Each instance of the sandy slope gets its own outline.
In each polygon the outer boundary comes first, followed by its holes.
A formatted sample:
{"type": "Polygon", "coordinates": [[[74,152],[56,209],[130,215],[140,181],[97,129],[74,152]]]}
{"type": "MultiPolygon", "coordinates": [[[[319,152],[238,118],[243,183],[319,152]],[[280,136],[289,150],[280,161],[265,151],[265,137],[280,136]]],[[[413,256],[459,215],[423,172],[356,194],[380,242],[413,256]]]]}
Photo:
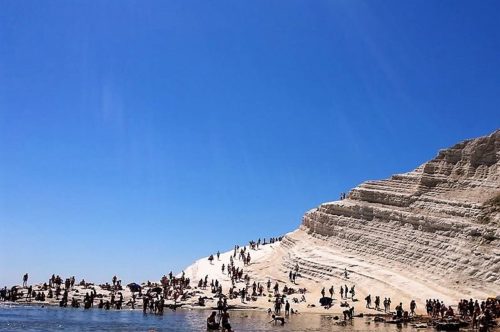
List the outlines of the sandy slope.
{"type": "MultiPolygon", "coordinates": [[[[251,276],[251,280],[265,284],[269,278],[273,284],[278,280],[281,290],[285,284],[293,288],[307,288],[306,303],[293,304],[292,307],[300,312],[340,313],[345,309],[339,306],[341,300],[339,290],[340,285],[356,286],[356,297],[359,301],[346,300],[351,305],[355,305],[355,312],[378,313],[373,309],[366,309],[364,299],[368,294],[381,296],[382,302],[385,297],[390,297],[392,301],[392,310],[399,301],[407,308],[411,299],[416,299],[419,312],[423,312],[425,299],[430,298],[439,298],[450,304],[454,303],[461,297],[461,293],[443,288],[427,280],[419,280],[416,276],[409,273],[399,266],[389,269],[375,261],[367,261],[361,257],[357,257],[347,254],[338,248],[331,247],[325,241],[310,236],[303,229],[299,229],[286,235],[283,241],[270,245],[262,246],[257,250],[250,250],[253,262],[243,270],[251,276]],[[334,305],[331,309],[327,310],[319,306],[321,288],[326,287],[327,293],[332,284],[335,288],[334,305]],[[295,285],[288,280],[288,274],[297,262],[299,266],[299,275],[295,285]],[[348,272],[348,278],[343,277],[345,267],[348,272]],[[312,303],[317,307],[307,307],[312,303]]],[[[224,292],[232,285],[227,274],[221,272],[221,265],[229,263],[230,252],[222,253],[219,261],[215,260],[211,265],[207,257],[199,260],[185,270],[187,276],[193,279],[193,283],[208,274],[209,280],[216,279],[222,282],[224,292]]],[[[263,297],[254,302],[247,302],[248,306],[265,309],[273,307],[268,297],[263,297]]],[[[240,299],[230,300],[230,304],[242,305],[240,299]]],[[[241,282],[235,286],[239,289],[245,287],[245,283],[241,282]]],[[[243,267],[242,262],[236,259],[234,264],[243,267]]],[[[294,297],[301,298],[298,294],[289,296],[290,299],[294,297]]],[[[208,291],[205,295],[210,296],[208,291]]]]}

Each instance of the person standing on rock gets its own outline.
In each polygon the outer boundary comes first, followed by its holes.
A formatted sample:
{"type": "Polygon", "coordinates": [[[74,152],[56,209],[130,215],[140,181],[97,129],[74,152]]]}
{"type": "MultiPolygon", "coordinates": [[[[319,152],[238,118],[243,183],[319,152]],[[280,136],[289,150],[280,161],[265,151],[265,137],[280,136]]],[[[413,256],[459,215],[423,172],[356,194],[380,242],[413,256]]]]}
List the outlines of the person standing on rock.
{"type": "Polygon", "coordinates": [[[275,313],[276,315],[280,315],[281,313],[281,300],[279,296],[277,296],[275,302],[275,313]]]}
{"type": "Polygon", "coordinates": [[[27,301],[29,297],[30,301],[31,299],[33,290],[31,284],[28,288],[27,297],[27,301]]]}
{"type": "Polygon", "coordinates": [[[433,309],[432,302],[430,299],[427,299],[426,302],[426,311],[428,316],[432,316],[433,309]]]}
{"type": "Polygon", "coordinates": [[[243,288],[241,291],[241,302],[244,303],[245,303],[246,293],[246,288],[243,288]]]}
{"type": "Polygon", "coordinates": [[[321,294],[324,299],[325,296],[325,288],[323,287],[321,291],[321,294]]]}
{"type": "Polygon", "coordinates": [[[366,304],[366,308],[371,308],[371,296],[370,294],[365,298],[366,304]]]}
{"type": "Polygon", "coordinates": [[[340,289],[341,299],[345,298],[344,297],[344,290],[343,286],[340,286],[340,289]]]}
{"type": "Polygon", "coordinates": [[[402,318],[403,316],[403,307],[401,302],[397,307],[396,305],[396,314],[397,318],[402,318]]]}
{"type": "Polygon", "coordinates": [[[28,273],[25,273],[24,277],[23,275],[23,287],[27,287],[28,277],[28,273]]]}
{"type": "Polygon", "coordinates": [[[334,287],[333,284],[329,290],[330,296],[331,297],[333,298],[334,291],[334,287]]]}
{"type": "Polygon", "coordinates": [[[285,309],[285,316],[289,316],[290,314],[290,302],[289,304],[288,300],[286,300],[285,309]]]}
{"type": "Polygon", "coordinates": [[[411,300],[410,305],[410,315],[413,316],[415,315],[416,304],[415,300],[411,300]]]}
{"type": "Polygon", "coordinates": [[[377,296],[375,298],[375,310],[377,310],[377,312],[380,308],[380,298],[381,297],[377,296]]]}

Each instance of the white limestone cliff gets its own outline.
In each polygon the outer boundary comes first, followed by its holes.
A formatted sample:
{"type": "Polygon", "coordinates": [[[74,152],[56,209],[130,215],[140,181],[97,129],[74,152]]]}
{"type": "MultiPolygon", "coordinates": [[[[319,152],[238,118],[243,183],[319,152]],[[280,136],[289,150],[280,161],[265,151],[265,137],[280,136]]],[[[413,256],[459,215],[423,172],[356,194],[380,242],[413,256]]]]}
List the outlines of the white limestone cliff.
{"type": "MultiPolygon", "coordinates": [[[[253,279],[262,282],[270,279],[287,282],[288,273],[297,263],[301,269],[298,287],[307,287],[317,297],[322,286],[348,284],[356,284],[361,299],[366,294],[389,296],[398,301],[416,299],[422,309],[426,298],[440,298],[451,304],[462,298],[483,298],[500,295],[500,129],[490,135],[461,142],[450,148],[440,151],[436,157],[410,172],[393,176],[389,179],[365,182],[350,191],[346,199],[322,204],[306,213],[299,229],[286,235],[282,241],[256,255],[251,265],[245,268],[253,279]],[[344,269],[349,270],[349,279],[342,277],[344,269]]],[[[209,272],[200,266],[201,260],[186,270],[195,281],[209,272]]],[[[219,273],[218,279],[228,281],[227,277],[219,273]]]]}

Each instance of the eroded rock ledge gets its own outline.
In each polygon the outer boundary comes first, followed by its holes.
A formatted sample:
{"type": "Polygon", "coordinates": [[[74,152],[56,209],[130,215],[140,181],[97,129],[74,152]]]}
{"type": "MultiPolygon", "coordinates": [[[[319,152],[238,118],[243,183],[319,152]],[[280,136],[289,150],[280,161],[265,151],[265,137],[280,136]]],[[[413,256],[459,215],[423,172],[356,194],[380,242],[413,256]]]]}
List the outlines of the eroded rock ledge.
{"type": "Polygon", "coordinates": [[[304,215],[302,229],[309,234],[349,253],[389,266],[395,262],[410,273],[414,272],[421,277],[436,280],[444,286],[454,288],[471,287],[493,294],[500,293],[500,129],[490,135],[462,142],[450,148],[441,150],[435,158],[408,173],[395,175],[386,180],[368,181],[353,189],[345,200],[321,204],[304,215]]]}

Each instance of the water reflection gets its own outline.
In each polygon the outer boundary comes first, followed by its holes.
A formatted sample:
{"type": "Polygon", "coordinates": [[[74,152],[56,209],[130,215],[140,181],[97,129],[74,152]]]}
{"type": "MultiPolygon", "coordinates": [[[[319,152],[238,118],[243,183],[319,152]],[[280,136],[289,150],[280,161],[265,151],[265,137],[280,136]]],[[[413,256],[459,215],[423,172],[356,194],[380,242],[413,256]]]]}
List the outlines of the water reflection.
{"type": "MultiPolygon", "coordinates": [[[[98,309],[84,310],[67,308],[63,309],[50,307],[0,306],[0,331],[98,331],[205,331],[206,318],[210,312],[193,310],[178,310],[174,312],[167,311],[164,316],[145,315],[140,311],[123,310],[119,311],[107,311],[98,309]]],[[[416,330],[408,326],[398,326],[374,322],[369,318],[357,318],[343,325],[342,320],[336,320],[334,315],[301,314],[292,316],[284,326],[275,326],[269,323],[271,319],[266,313],[254,311],[230,311],[232,325],[236,331],[271,331],[294,332],[304,331],[308,332],[319,331],[347,331],[351,332],[372,331],[405,331],[416,330]]]]}

